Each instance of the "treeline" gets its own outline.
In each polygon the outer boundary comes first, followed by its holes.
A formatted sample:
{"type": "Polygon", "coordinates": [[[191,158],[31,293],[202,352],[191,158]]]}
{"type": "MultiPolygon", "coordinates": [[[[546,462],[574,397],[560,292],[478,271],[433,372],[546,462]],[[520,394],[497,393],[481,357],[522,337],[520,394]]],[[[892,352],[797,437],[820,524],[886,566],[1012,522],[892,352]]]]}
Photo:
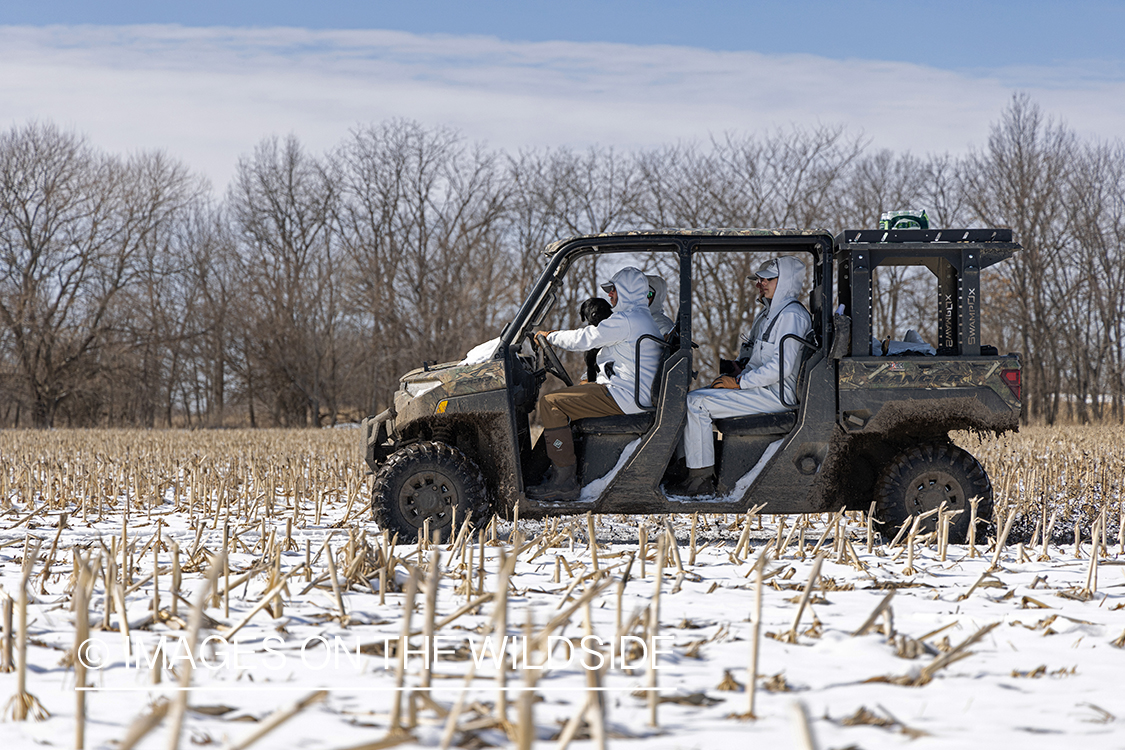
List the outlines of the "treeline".
{"type": "MultiPolygon", "coordinates": [[[[984,342],[1025,354],[1025,403],[1031,420],[1122,420],[1125,414],[1125,146],[1081,139],[1025,97],[1016,96],[993,127],[987,144],[965,156],[894,154],[838,127],[792,128],[756,136],[729,134],[709,141],[637,151],[545,149],[508,153],[468,143],[454,131],[397,120],[355,130],[328,154],[312,154],[294,138],[265,140],[240,162],[225,196],[215,196],[206,181],[162,152],[115,157],[50,124],[32,123],[0,133],[0,426],[321,426],[354,419],[385,407],[401,373],[426,361],[459,359],[470,346],[496,336],[542,267],[542,247],[564,236],[641,227],[874,227],[884,209],[925,206],[935,226],[1010,226],[1025,249],[985,277],[984,342]]],[[[897,336],[914,326],[933,339],[937,285],[914,270],[887,270],[877,274],[876,333],[897,336]]],[[[707,355],[732,349],[753,300],[742,270],[715,264],[704,269],[707,292],[697,307],[707,355]]]]}

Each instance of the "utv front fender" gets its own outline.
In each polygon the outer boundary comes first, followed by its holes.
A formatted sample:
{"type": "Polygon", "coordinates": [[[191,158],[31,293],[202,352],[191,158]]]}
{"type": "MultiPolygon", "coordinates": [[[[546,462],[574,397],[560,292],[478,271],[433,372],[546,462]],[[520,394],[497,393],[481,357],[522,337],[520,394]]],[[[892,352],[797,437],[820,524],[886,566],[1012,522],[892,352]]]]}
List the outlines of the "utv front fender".
{"type": "Polygon", "coordinates": [[[397,415],[393,406],[377,415],[363,419],[361,426],[365,437],[365,460],[369,468],[373,473],[397,448],[396,442],[391,436],[393,429],[393,421],[397,415]]]}

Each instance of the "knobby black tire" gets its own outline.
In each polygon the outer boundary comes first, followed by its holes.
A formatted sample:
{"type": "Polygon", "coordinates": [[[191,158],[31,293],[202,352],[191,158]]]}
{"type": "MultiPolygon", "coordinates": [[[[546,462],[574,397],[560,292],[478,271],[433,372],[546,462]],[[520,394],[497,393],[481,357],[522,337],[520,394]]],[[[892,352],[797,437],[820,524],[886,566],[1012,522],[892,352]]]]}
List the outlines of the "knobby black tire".
{"type": "MultiPolygon", "coordinates": [[[[947,511],[962,510],[950,523],[950,542],[963,543],[967,538],[972,514],[969,500],[974,497],[980,498],[977,508],[977,539],[983,538],[981,531],[992,520],[993,494],[990,480],[980,463],[968,452],[949,442],[929,442],[913,446],[898,454],[883,471],[875,487],[876,511],[882,523],[880,529],[886,539],[893,538],[907,519],[938,506],[943,496],[957,499],[946,506],[947,511]]],[[[920,531],[932,531],[938,526],[935,513],[920,524],[920,531]]]]}
{"type": "Polygon", "coordinates": [[[375,520],[380,529],[389,530],[392,535],[397,534],[400,542],[415,542],[427,516],[431,519],[430,532],[440,531],[444,541],[459,529],[453,529],[452,512],[444,509],[438,513],[421,514],[400,500],[406,482],[421,474],[431,474],[444,482],[445,493],[451,498],[449,508],[455,507],[458,528],[466,517],[470,518],[474,527],[479,528],[488,520],[491,510],[484,478],[478,466],[457,448],[441,442],[422,442],[409,445],[395,452],[375,474],[372,495],[372,508],[375,520]]]}

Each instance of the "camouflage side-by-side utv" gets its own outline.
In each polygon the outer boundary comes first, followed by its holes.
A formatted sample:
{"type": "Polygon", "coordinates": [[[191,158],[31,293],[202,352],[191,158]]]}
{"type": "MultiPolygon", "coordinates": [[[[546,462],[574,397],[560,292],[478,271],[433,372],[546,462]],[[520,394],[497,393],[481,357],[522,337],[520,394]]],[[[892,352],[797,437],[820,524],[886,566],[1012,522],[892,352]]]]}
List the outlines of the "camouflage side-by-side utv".
{"type": "Polygon", "coordinates": [[[962,512],[953,520],[952,537],[965,537],[970,521],[969,500],[979,498],[977,517],[991,518],[992,485],[978,461],[948,438],[951,431],[970,430],[994,435],[1018,428],[1021,405],[1021,366],[1018,354],[1001,355],[980,341],[980,271],[1018,252],[1009,230],[849,230],[835,237],[823,231],[721,229],[629,232],[567,239],[546,248],[547,266],[485,362],[428,366],[403,375],[392,407],[363,421],[365,459],[373,474],[373,510],[378,524],[412,541],[425,524],[447,538],[455,517],[481,525],[494,513],[523,519],[588,512],[637,514],[744,511],[763,502],[767,513],[800,513],[869,508],[874,500],[885,532],[893,532],[910,517],[941,506],[962,512]],[[551,313],[567,275],[579,258],[623,254],[660,254],[678,269],[679,307],[652,393],[634,393],[641,413],[579,420],[573,424],[582,496],[574,502],[537,501],[524,491],[541,480],[549,464],[542,446],[535,444],[530,417],[548,374],[570,385],[570,375],[549,345],[534,352],[527,344],[551,313]],[[700,365],[693,363],[693,278],[703,258],[713,265],[738,254],[751,254],[761,261],[779,254],[798,255],[811,267],[811,336],[780,342],[802,351],[796,400],[787,411],[715,420],[719,496],[687,499],[666,496],[662,486],[673,477],[685,418],[686,398],[700,365]],[[872,344],[872,274],[878,266],[926,266],[936,278],[937,354],[884,354],[872,344]]]}

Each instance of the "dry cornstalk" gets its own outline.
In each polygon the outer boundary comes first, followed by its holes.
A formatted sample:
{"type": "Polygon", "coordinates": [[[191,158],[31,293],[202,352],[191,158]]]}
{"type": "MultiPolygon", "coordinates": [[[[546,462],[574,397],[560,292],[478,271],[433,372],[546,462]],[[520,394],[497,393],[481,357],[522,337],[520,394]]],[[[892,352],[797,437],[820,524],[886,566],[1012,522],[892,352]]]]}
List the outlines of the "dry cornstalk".
{"type": "Polygon", "coordinates": [[[989,567],[990,571],[996,569],[999,563],[999,559],[1012,527],[1016,516],[1016,509],[1009,511],[1008,517],[1002,532],[996,543],[996,547],[992,561],[989,567]]]}
{"type": "Polygon", "coordinates": [[[864,622],[856,631],[852,633],[853,637],[864,635],[873,627],[882,613],[889,608],[891,601],[896,593],[896,589],[891,589],[883,598],[864,622]]]}
{"type": "Polygon", "coordinates": [[[674,531],[672,528],[669,518],[665,516],[664,524],[667,535],[666,540],[668,548],[671,550],[673,559],[676,565],[677,571],[681,574],[685,572],[683,566],[674,531]]]}
{"type": "Polygon", "coordinates": [[[1122,505],[1119,515],[1118,547],[1117,556],[1125,556],[1125,504],[1122,505]]]}
{"type": "Polygon", "coordinates": [[[224,637],[227,641],[231,641],[236,633],[240,631],[250,620],[255,614],[265,608],[276,595],[280,593],[285,586],[288,578],[303,567],[305,564],[300,564],[283,575],[280,579],[239,622],[224,633],[224,637]]]}
{"type": "Polygon", "coordinates": [[[640,576],[643,580],[646,576],[647,548],[647,524],[642,520],[639,525],[638,537],[639,536],[638,542],[640,562],[640,576]]]}
{"type": "Polygon", "coordinates": [[[1042,547],[1039,561],[1049,561],[1049,545],[1059,512],[1057,508],[1052,514],[1043,536],[1042,547]]]}
{"type": "Polygon", "coordinates": [[[617,587],[616,596],[615,629],[615,638],[612,653],[617,653],[617,647],[623,634],[621,629],[622,627],[622,617],[623,597],[626,586],[629,580],[632,567],[634,560],[634,554],[630,551],[624,573],[620,579],[617,587]]]}
{"type": "Polygon", "coordinates": [[[613,581],[607,577],[588,588],[581,595],[564,610],[552,618],[533,638],[531,645],[537,648],[545,648],[547,637],[566,622],[581,607],[602,593],[613,581]]]}
{"type": "Polygon", "coordinates": [[[827,554],[822,552],[815,557],[810,575],[799,601],[797,611],[790,629],[786,635],[785,640],[790,643],[797,643],[798,639],[798,628],[804,611],[808,604],[813,589],[819,578],[822,564],[827,554]]]}
{"type": "Polygon", "coordinates": [[[800,750],[817,750],[817,746],[805,705],[800,701],[794,701],[791,705],[792,719],[795,737],[800,750]]]}
{"type": "Polygon", "coordinates": [[[829,531],[839,520],[843,515],[846,509],[842,509],[833,515],[832,519],[826,524],[825,529],[817,543],[811,552],[814,557],[817,556],[822,546],[826,541],[828,539],[829,531]]]}
{"type": "Polygon", "coordinates": [[[794,534],[800,529],[803,530],[802,526],[799,522],[795,522],[791,528],[777,551],[775,556],[779,559],[785,554],[792,539],[794,534]]]}
{"type": "MultiPolygon", "coordinates": [[[[499,561],[494,615],[495,629],[503,643],[507,634],[508,614],[508,598],[509,578],[515,567],[515,555],[508,556],[502,548],[499,551],[499,561]]],[[[497,686],[498,690],[495,719],[503,725],[508,723],[507,671],[507,660],[503,659],[497,673],[497,686]]]]}
{"type": "Polygon", "coordinates": [[[907,576],[913,576],[917,572],[914,567],[914,549],[916,536],[922,520],[922,515],[916,515],[913,520],[910,531],[908,535],[906,548],[907,550],[907,566],[902,570],[902,575],[907,576]]]}
{"type": "Polygon", "coordinates": [[[82,750],[85,746],[86,700],[87,675],[86,662],[82,652],[89,637],[88,616],[88,593],[94,582],[94,575],[90,567],[88,559],[79,559],[78,564],[79,574],[77,578],[74,594],[75,616],[75,639],[74,652],[76,712],[76,723],[75,746],[76,750],[82,750]]]}
{"type": "Polygon", "coordinates": [[[774,545],[775,550],[774,552],[774,556],[780,558],[781,554],[781,549],[782,535],[786,526],[786,516],[781,516],[777,524],[774,545]]]}
{"type": "Polygon", "coordinates": [[[164,720],[170,709],[171,704],[168,700],[163,698],[158,700],[144,713],[136,718],[131,724],[124,737],[117,746],[117,750],[129,750],[133,748],[164,720]]]}
{"type": "Polygon", "coordinates": [[[412,619],[417,588],[418,572],[416,568],[410,568],[408,577],[403,605],[403,619],[401,633],[399,641],[395,677],[396,687],[392,701],[389,734],[394,735],[403,732],[402,717],[402,702],[406,671],[407,652],[410,634],[410,624],[412,619]]]}
{"type": "MultiPolygon", "coordinates": [[[[524,678],[524,688],[519,695],[517,709],[517,724],[514,728],[517,747],[521,750],[531,750],[535,735],[535,728],[533,712],[534,690],[536,683],[537,670],[530,664],[525,662],[522,666],[522,670],[524,678]]],[[[524,635],[525,641],[530,641],[533,628],[531,608],[527,608],[524,629],[524,635]]],[[[534,651],[528,653],[529,658],[534,651]]]]}
{"type": "Polygon", "coordinates": [[[430,687],[432,668],[430,653],[435,632],[435,624],[438,590],[441,576],[440,563],[441,553],[440,548],[435,547],[431,554],[429,575],[426,583],[423,628],[423,648],[427,652],[423,662],[420,686],[425,689],[430,687]]]}
{"type": "Polygon", "coordinates": [[[599,564],[598,553],[594,522],[592,513],[588,512],[586,515],[590,552],[591,550],[592,565],[595,572],[599,571],[599,564]]]}
{"type": "Polygon", "coordinates": [[[689,537],[690,549],[689,565],[694,566],[696,562],[697,548],[696,542],[697,534],[698,512],[693,512],[691,516],[690,539],[689,537]]]}
{"type": "Polygon", "coordinates": [[[1086,594],[1091,595],[1097,592],[1097,586],[1098,550],[1100,527],[1101,520],[1095,522],[1094,528],[1092,530],[1092,546],[1084,591],[1086,594]]]}
{"type": "MultiPolygon", "coordinates": [[[[596,668],[594,664],[594,654],[586,653],[584,665],[588,689],[587,693],[586,714],[592,740],[596,750],[605,750],[606,744],[605,711],[604,695],[601,691],[601,670],[596,668]]],[[[584,636],[595,636],[593,627],[591,606],[588,601],[584,607],[584,636]]]]}
{"type": "Polygon", "coordinates": [[[13,628],[13,615],[14,599],[0,590],[0,611],[2,615],[3,638],[0,642],[0,673],[12,672],[15,668],[13,656],[14,635],[13,628]]]}
{"type": "MultiPolygon", "coordinates": [[[[188,653],[194,654],[198,643],[198,635],[203,619],[203,609],[209,595],[216,585],[218,577],[224,567],[225,552],[213,561],[204,579],[204,584],[193,605],[188,624],[188,637],[185,645],[188,653]]],[[[176,695],[171,710],[169,741],[169,750],[178,750],[184,714],[186,710],[188,697],[192,676],[192,660],[188,659],[180,667],[181,671],[179,685],[180,690],[176,695]]]]}
{"type": "Polygon", "coordinates": [[[229,746],[228,750],[244,750],[275,729],[310,706],[325,699],[328,695],[328,690],[316,690],[291,705],[273,712],[263,721],[245,738],[229,746]]]}
{"type": "MultiPolygon", "coordinates": [[[[656,643],[655,639],[659,630],[659,607],[665,559],[665,551],[668,543],[666,534],[661,536],[658,542],[657,557],[657,568],[654,593],[649,606],[648,635],[648,652],[650,657],[655,653],[656,643]]],[[[657,688],[657,674],[654,662],[649,664],[647,671],[647,680],[649,715],[649,725],[653,727],[659,727],[657,709],[659,702],[659,696],[657,688]]]]}
{"type": "Polygon", "coordinates": [[[769,558],[768,547],[764,547],[754,565],[755,575],[755,590],[754,609],[751,642],[751,656],[747,682],[748,702],[747,718],[756,719],[756,689],[758,676],[760,672],[760,652],[762,625],[762,616],[764,585],[764,570],[769,558]]]}
{"type": "Polygon", "coordinates": [[[334,558],[334,552],[331,547],[330,538],[325,541],[327,564],[330,575],[333,591],[340,613],[340,622],[342,626],[346,627],[347,621],[347,616],[343,601],[334,558]]]}
{"type": "Polygon", "coordinates": [[[49,714],[36,697],[28,693],[26,681],[27,666],[28,624],[28,601],[27,586],[39,552],[40,541],[36,538],[26,542],[18,595],[19,640],[17,646],[18,658],[17,681],[17,692],[10,700],[7,707],[11,712],[14,721],[25,721],[29,715],[37,722],[49,718],[49,714]]]}
{"type": "Polygon", "coordinates": [[[876,501],[872,501],[867,514],[866,524],[867,542],[867,554],[873,554],[874,530],[873,526],[877,503],[876,501]]]}
{"type": "Polygon", "coordinates": [[[955,662],[970,655],[969,648],[998,626],[1001,622],[996,622],[979,629],[959,644],[947,652],[936,657],[930,664],[923,668],[915,683],[923,686],[933,679],[934,674],[955,662]]]}
{"type": "Polygon", "coordinates": [[[66,525],[67,513],[63,512],[60,516],[58,523],[58,528],[55,535],[40,577],[40,595],[47,595],[46,585],[54,562],[60,536],[66,525]]]}
{"type": "Polygon", "coordinates": [[[223,524],[223,556],[224,566],[223,573],[224,587],[222,595],[223,601],[224,615],[225,619],[230,617],[229,610],[230,572],[229,562],[230,546],[230,531],[229,520],[225,520],[223,524]]]}

